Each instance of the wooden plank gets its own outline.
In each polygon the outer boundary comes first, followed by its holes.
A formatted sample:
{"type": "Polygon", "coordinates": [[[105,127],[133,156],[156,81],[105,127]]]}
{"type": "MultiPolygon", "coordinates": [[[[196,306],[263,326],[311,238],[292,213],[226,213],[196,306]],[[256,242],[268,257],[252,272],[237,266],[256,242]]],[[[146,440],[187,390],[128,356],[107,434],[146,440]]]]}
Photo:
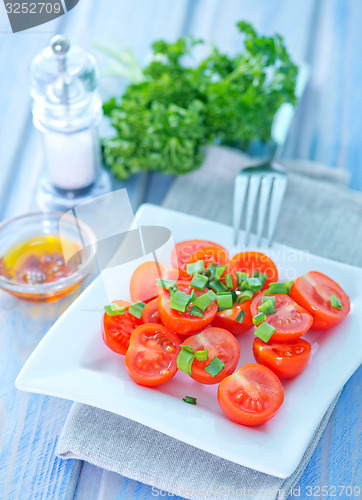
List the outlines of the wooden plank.
{"type": "Polygon", "coordinates": [[[53,34],[59,30],[65,21],[66,15],[36,28],[15,34],[11,33],[6,13],[0,20],[0,35],[1,39],[0,50],[0,65],[2,73],[0,80],[0,102],[1,118],[0,122],[1,154],[0,183],[0,215],[2,207],[6,205],[8,189],[13,184],[16,173],[19,157],[21,156],[23,143],[26,139],[26,133],[28,129],[30,116],[30,96],[29,91],[30,83],[29,66],[32,59],[47,43],[53,34]]]}
{"type": "Polygon", "coordinates": [[[286,152],[288,156],[319,160],[332,167],[345,168],[352,173],[351,186],[355,189],[362,190],[362,175],[360,167],[362,156],[360,145],[360,130],[357,110],[362,107],[362,99],[358,84],[362,62],[362,55],[360,49],[362,42],[362,33],[360,27],[360,20],[362,16],[362,4],[357,0],[333,0],[318,3],[320,7],[318,25],[311,62],[312,66],[311,79],[301,107],[297,112],[291,138],[288,142],[286,152]]]}
{"type": "MultiPolygon", "coordinates": [[[[314,497],[320,497],[318,491],[322,492],[322,486],[327,486],[331,498],[333,491],[329,488],[336,487],[335,496],[345,498],[349,496],[341,489],[345,487],[361,487],[362,471],[360,456],[360,446],[362,407],[361,388],[362,366],[350,379],[343,390],[334,412],[320,441],[313,456],[296,487],[301,489],[301,498],[306,498],[310,487],[314,493],[314,497]]],[[[358,494],[352,493],[351,498],[359,498],[358,494]]]]}
{"type": "MultiPolygon", "coordinates": [[[[69,303],[69,299],[61,303],[49,305],[41,304],[36,305],[19,301],[1,292],[0,297],[0,321],[2,334],[0,340],[0,378],[2,382],[0,390],[0,445],[0,463],[2,464],[0,474],[0,497],[5,499],[10,498],[32,499],[37,497],[50,498],[69,499],[73,497],[80,466],[77,461],[64,462],[56,458],[54,454],[56,441],[55,437],[59,434],[70,406],[70,402],[23,393],[14,389],[14,381],[25,360],[54,321],[69,303]]],[[[0,62],[4,77],[0,79],[0,105],[1,113],[0,130],[2,159],[0,173],[0,216],[9,199],[13,187],[17,182],[17,175],[21,164],[30,129],[29,63],[38,51],[44,47],[54,33],[60,30],[66,16],[47,24],[25,32],[14,35],[3,24],[1,19],[1,39],[0,62]]],[[[27,187],[17,200],[17,206],[20,211],[27,211],[28,201],[35,193],[27,187]]],[[[34,157],[32,153],[27,159],[27,168],[26,175],[29,180],[34,172],[33,167],[34,157]]]]}
{"type": "Polygon", "coordinates": [[[0,416],[1,442],[0,457],[0,498],[6,499],[13,498],[32,499],[39,495],[49,498],[53,498],[50,493],[56,490],[59,499],[72,498],[80,464],[76,461],[63,462],[55,457],[54,452],[57,436],[61,429],[70,406],[70,402],[21,392],[14,389],[14,381],[24,362],[54,321],[66,308],[72,302],[71,298],[52,304],[34,304],[20,301],[2,292],[0,292],[0,326],[2,334],[0,338],[0,378],[1,382],[0,395],[1,407],[0,416]]]}
{"type": "MultiPolygon", "coordinates": [[[[39,498],[54,498],[67,500],[73,498],[81,464],[77,460],[63,461],[55,457],[56,438],[62,427],[71,403],[66,401],[24,393],[15,389],[14,381],[24,362],[52,324],[73,300],[74,296],[53,304],[35,304],[19,301],[2,292],[0,296],[0,322],[2,334],[0,340],[0,378],[2,382],[0,390],[0,429],[0,461],[2,465],[0,472],[0,497],[28,499],[39,498]]],[[[0,217],[12,214],[28,211],[34,199],[34,182],[38,177],[41,164],[37,145],[33,141],[35,134],[31,126],[29,88],[29,65],[36,53],[44,47],[56,32],[61,31],[67,16],[26,32],[14,35],[1,33],[2,43],[0,57],[1,67],[8,70],[7,78],[0,78],[0,105],[2,112],[0,127],[2,162],[0,173],[0,217]]]]}
{"type": "Polygon", "coordinates": [[[199,37],[216,44],[221,50],[231,54],[236,53],[241,47],[241,38],[235,26],[238,21],[243,20],[251,22],[257,31],[266,35],[271,35],[277,32],[284,36],[288,48],[292,56],[299,60],[304,60],[309,40],[309,27],[311,23],[315,0],[297,0],[293,2],[286,0],[274,0],[270,1],[258,0],[251,2],[247,0],[198,0],[196,4],[189,32],[199,37]]]}

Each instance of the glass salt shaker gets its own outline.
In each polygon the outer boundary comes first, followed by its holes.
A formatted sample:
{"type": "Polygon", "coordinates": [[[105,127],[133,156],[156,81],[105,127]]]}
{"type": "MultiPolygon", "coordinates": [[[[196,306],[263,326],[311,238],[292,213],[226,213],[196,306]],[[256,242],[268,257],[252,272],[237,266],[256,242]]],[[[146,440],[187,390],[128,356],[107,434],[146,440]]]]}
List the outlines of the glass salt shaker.
{"type": "Polygon", "coordinates": [[[57,35],[51,40],[50,45],[36,56],[31,65],[32,80],[31,93],[33,100],[33,123],[41,133],[45,164],[45,175],[41,180],[38,192],[38,203],[42,209],[67,210],[91,198],[110,191],[111,185],[109,176],[101,167],[100,143],[98,133],[98,126],[102,117],[102,105],[98,90],[98,69],[94,58],[83,49],[75,45],[71,46],[65,36],[57,35]]]}

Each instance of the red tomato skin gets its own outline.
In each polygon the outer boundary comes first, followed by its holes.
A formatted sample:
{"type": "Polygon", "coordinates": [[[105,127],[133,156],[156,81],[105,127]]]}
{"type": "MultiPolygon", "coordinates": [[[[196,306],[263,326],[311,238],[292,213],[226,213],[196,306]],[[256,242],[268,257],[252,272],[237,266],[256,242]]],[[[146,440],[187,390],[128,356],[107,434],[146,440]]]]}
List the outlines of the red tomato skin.
{"type": "Polygon", "coordinates": [[[340,286],[335,281],[323,274],[315,271],[311,271],[305,275],[297,278],[291,288],[290,295],[296,302],[309,311],[313,318],[313,322],[312,329],[317,330],[325,330],[333,327],[340,323],[350,311],[350,301],[348,296],[340,286]],[[324,299],[314,290],[312,285],[304,278],[308,276],[320,286],[320,282],[323,287],[322,293],[330,295],[334,294],[339,298],[342,304],[342,310],[333,309],[329,301],[325,300],[328,296],[324,299]]]}
{"type": "Polygon", "coordinates": [[[191,371],[191,377],[196,381],[200,383],[210,385],[219,383],[227,376],[234,372],[240,357],[240,348],[239,344],[233,335],[225,329],[220,328],[210,327],[199,333],[188,338],[181,343],[194,347],[194,351],[207,349],[209,353],[208,361],[199,361],[195,359],[192,364],[191,371]],[[204,368],[211,362],[215,355],[226,365],[223,369],[216,377],[212,377],[204,368]]]}
{"type": "Polygon", "coordinates": [[[259,363],[267,367],[275,373],[280,380],[289,379],[298,375],[304,370],[307,365],[311,355],[311,344],[307,341],[301,338],[284,343],[271,341],[264,343],[260,338],[255,338],[253,345],[253,352],[255,360],[259,363]],[[288,355],[284,355],[287,351],[288,355]]]}
{"type": "Polygon", "coordinates": [[[278,281],[278,271],[273,261],[266,255],[260,252],[250,251],[246,251],[237,254],[233,256],[230,262],[230,270],[233,276],[233,282],[235,281],[236,271],[248,272],[248,273],[251,278],[256,270],[267,274],[267,278],[263,286],[263,290],[268,287],[269,283],[278,281]]]}
{"type": "Polygon", "coordinates": [[[143,323],[153,323],[162,324],[158,310],[158,299],[156,298],[147,303],[143,310],[142,315],[142,319],[143,323]]]}
{"type": "MultiPolygon", "coordinates": [[[[173,333],[168,330],[165,326],[152,323],[149,323],[138,326],[131,335],[129,346],[125,358],[125,366],[128,374],[137,384],[149,387],[154,387],[168,382],[177,373],[177,357],[180,351],[180,339],[173,333]],[[147,342],[147,334],[153,335],[161,335],[162,340],[168,342],[168,346],[167,352],[163,351],[158,346],[156,351],[159,355],[166,354],[170,359],[169,365],[166,370],[162,369],[159,373],[154,374],[143,371],[138,367],[137,361],[142,353],[147,351],[147,349],[142,349],[143,345],[142,342],[147,342]]],[[[152,353],[155,350],[149,349],[148,352],[152,353]]],[[[160,362],[156,358],[156,363],[160,362]]]]}
{"type": "Polygon", "coordinates": [[[239,424],[249,426],[253,426],[262,424],[271,419],[278,411],[284,400],[284,390],[278,377],[267,367],[255,363],[251,363],[241,367],[233,374],[227,377],[220,383],[217,394],[219,405],[224,414],[231,420],[239,424]],[[254,383],[256,383],[257,397],[248,395],[248,386],[254,383]],[[239,402],[235,400],[235,395],[238,390],[240,397],[239,402]],[[245,403],[244,407],[242,404],[243,399],[245,403]],[[257,407],[262,404],[261,409],[257,407]]]}
{"type": "MultiPolygon", "coordinates": [[[[276,332],[272,335],[271,340],[284,342],[298,338],[305,334],[311,327],[313,322],[313,318],[309,312],[297,303],[289,295],[283,294],[275,294],[276,306],[276,312],[267,316],[266,322],[277,328],[276,332]],[[300,320],[298,325],[297,320],[289,325],[279,324],[278,306],[282,307],[284,303],[296,306],[294,308],[297,313],[300,320]]],[[[250,308],[252,316],[256,316],[259,312],[258,307],[262,302],[262,298],[266,292],[261,291],[256,294],[252,300],[251,306],[250,308]]]]}
{"type": "Polygon", "coordinates": [[[134,272],[130,281],[130,294],[132,302],[142,301],[143,302],[147,302],[153,299],[158,295],[160,288],[156,283],[156,279],[166,279],[177,280],[179,273],[178,269],[172,269],[168,268],[162,264],[150,260],[139,265],[134,272]]]}
{"type": "Polygon", "coordinates": [[[233,308],[225,311],[218,312],[212,322],[212,326],[225,329],[231,333],[236,336],[240,335],[254,327],[250,310],[251,299],[240,304],[235,304],[233,308]],[[235,319],[240,311],[244,310],[245,314],[242,324],[235,319]]]}
{"type": "Polygon", "coordinates": [[[172,266],[175,268],[183,268],[184,266],[190,259],[195,252],[202,248],[209,247],[216,247],[224,251],[228,255],[226,249],[222,246],[216,243],[209,241],[195,239],[197,240],[189,240],[177,243],[172,253],[171,260],[172,266]]]}
{"type": "MultiPolygon", "coordinates": [[[[190,335],[194,333],[199,332],[209,326],[216,315],[218,307],[216,301],[215,301],[205,310],[203,318],[199,318],[188,313],[184,313],[172,310],[169,306],[170,304],[170,295],[168,291],[163,290],[158,297],[158,310],[162,322],[170,331],[174,332],[178,335],[190,335]]],[[[179,281],[177,284],[179,290],[189,294],[191,290],[190,283],[185,281],[179,281]]],[[[201,294],[205,293],[209,290],[204,288],[204,291],[195,290],[197,296],[201,294]]]]}
{"type": "MultiPolygon", "coordinates": [[[[123,315],[115,316],[110,316],[106,313],[104,313],[102,321],[102,337],[105,344],[113,351],[121,355],[125,355],[129,345],[129,339],[134,329],[142,323],[141,320],[130,314],[126,311],[123,315]]],[[[121,306],[123,301],[113,301],[121,306]]]]}

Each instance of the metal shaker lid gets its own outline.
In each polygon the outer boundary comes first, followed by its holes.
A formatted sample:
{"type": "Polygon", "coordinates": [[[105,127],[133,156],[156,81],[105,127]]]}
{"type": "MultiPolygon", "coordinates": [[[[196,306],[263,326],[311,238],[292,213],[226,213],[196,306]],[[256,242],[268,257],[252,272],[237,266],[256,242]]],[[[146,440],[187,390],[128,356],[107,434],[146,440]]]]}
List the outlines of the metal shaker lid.
{"type": "Polygon", "coordinates": [[[75,45],[71,45],[65,36],[57,35],[51,39],[50,44],[35,57],[31,66],[31,94],[33,98],[33,112],[35,121],[40,121],[42,125],[54,128],[73,129],[86,124],[100,109],[101,105],[97,90],[98,86],[98,69],[94,57],[82,48],[75,45]]]}

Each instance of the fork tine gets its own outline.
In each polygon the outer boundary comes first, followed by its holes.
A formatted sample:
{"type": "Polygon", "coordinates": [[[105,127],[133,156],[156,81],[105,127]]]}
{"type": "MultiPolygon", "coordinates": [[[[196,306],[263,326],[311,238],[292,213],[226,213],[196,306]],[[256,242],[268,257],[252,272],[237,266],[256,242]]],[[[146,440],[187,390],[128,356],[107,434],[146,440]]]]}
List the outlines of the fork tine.
{"type": "Polygon", "coordinates": [[[246,213],[245,241],[245,245],[248,245],[250,233],[254,215],[256,202],[258,196],[260,185],[261,178],[257,176],[251,175],[249,183],[249,189],[247,202],[246,213]]]}
{"type": "Polygon", "coordinates": [[[234,241],[235,247],[238,243],[238,239],[245,199],[247,193],[249,181],[249,177],[240,173],[235,181],[234,193],[233,214],[234,241]]]}
{"type": "Polygon", "coordinates": [[[263,177],[261,181],[259,206],[257,226],[257,248],[261,245],[262,236],[265,223],[266,215],[267,208],[271,190],[273,179],[271,175],[266,175],[268,176],[263,177]]]}
{"type": "Polygon", "coordinates": [[[268,246],[271,246],[273,239],[279,215],[283,201],[287,185],[287,177],[278,175],[274,177],[272,189],[271,198],[269,219],[268,236],[268,246]]]}

